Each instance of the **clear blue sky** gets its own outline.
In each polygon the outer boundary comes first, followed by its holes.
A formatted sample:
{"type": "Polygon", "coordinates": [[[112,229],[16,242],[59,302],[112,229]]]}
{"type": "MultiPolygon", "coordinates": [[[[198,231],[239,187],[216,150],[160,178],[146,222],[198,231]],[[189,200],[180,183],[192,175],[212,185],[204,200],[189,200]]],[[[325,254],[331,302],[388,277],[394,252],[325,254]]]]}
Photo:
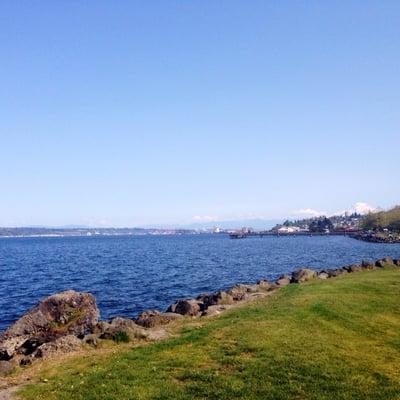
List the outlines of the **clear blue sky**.
{"type": "Polygon", "coordinates": [[[183,1],[5,1],[0,2],[0,225],[49,225],[80,224],[129,226],[159,223],[183,223],[200,220],[258,217],[277,218],[298,214],[300,209],[334,212],[347,209],[359,201],[386,208],[400,202],[400,1],[183,1]]]}

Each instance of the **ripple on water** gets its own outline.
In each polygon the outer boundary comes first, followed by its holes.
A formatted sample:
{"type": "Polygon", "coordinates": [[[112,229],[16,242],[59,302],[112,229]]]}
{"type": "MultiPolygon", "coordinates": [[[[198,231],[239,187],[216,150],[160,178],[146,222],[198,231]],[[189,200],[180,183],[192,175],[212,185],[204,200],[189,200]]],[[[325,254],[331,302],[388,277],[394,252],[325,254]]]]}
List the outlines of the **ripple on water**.
{"type": "Polygon", "coordinates": [[[109,318],[116,315],[131,316],[150,308],[164,309],[176,299],[228,287],[238,282],[253,282],[261,278],[274,279],[279,275],[301,266],[307,266],[317,269],[342,266],[366,259],[372,260],[386,256],[400,258],[400,244],[392,245],[361,242],[345,237],[269,237],[232,240],[224,235],[197,235],[191,236],[102,237],[60,238],[0,238],[0,330],[4,329],[40,300],[53,293],[69,289],[91,292],[96,296],[103,318],[109,318]]]}

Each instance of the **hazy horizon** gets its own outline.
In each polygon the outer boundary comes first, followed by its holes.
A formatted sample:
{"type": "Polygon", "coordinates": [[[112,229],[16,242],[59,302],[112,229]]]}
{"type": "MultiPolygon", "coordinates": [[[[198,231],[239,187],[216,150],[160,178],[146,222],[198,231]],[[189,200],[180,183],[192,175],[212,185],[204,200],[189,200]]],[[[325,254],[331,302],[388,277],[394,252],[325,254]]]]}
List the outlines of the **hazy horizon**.
{"type": "Polygon", "coordinates": [[[282,223],[286,220],[298,220],[310,218],[327,217],[356,213],[364,215],[370,212],[375,212],[385,210],[381,207],[373,207],[367,203],[359,202],[346,210],[342,210],[331,213],[324,211],[318,211],[310,209],[298,210],[293,214],[277,218],[265,218],[261,216],[255,216],[247,218],[243,217],[228,219],[220,219],[209,216],[199,217],[194,217],[191,221],[187,221],[164,223],[156,223],[132,225],[127,224],[115,225],[103,223],[103,225],[95,224],[74,224],[52,225],[41,224],[23,225],[0,225],[0,228],[33,228],[66,229],[77,229],[112,228],[121,229],[125,228],[166,229],[202,229],[216,227],[227,229],[246,227],[251,227],[255,229],[269,229],[277,224],[282,223]]]}

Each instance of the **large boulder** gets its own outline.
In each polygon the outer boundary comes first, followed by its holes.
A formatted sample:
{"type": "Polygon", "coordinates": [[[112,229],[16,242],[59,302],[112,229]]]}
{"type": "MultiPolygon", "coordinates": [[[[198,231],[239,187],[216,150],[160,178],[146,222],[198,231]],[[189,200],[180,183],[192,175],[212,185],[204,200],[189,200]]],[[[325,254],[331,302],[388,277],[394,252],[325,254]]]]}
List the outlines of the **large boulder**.
{"type": "Polygon", "coordinates": [[[82,341],[73,335],[66,335],[68,336],[59,337],[54,341],[42,344],[36,351],[34,355],[37,358],[47,358],[52,357],[61,353],[68,353],[73,352],[79,350],[82,346],[82,341]]]}
{"type": "Polygon", "coordinates": [[[206,309],[211,306],[216,305],[231,304],[234,300],[232,295],[224,291],[218,291],[218,292],[207,294],[203,294],[197,297],[197,300],[203,304],[203,308],[206,309]]]}
{"type": "Polygon", "coordinates": [[[226,291],[231,296],[234,301],[241,301],[246,300],[251,290],[250,286],[248,285],[237,284],[226,291]]]}
{"type": "Polygon", "coordinates": [[[161,313],[155,310],[149,310],[141,313],[136,320],[136,324],[137,324],[146,328],[152,328],[170,323],[172,321],[177,319],[182,316],[176,313],[161,313]]]}
{"type": "Polygon", "coordinates": [[[184,300],[179,300],[175,303],[169,306],[167,310],[167,312],[175,313],[183,315],[195,316],[199,315],[202,308],[203,308],[203,304],[200,302],[196,300],[192,299],[188,299],[184,300]]]}
{"type": "Polygon", "coordinates": [[[0,359],[6,360],[11,358],[18,351],[25,354],[35,350],[42,343],[53,341],[59,337],[68,335],[83,336],[93,330],[98,321],[99,313],[94,296],[88,293],[81,293],[71,290],[49,296],[31,309],[0,336],[0,359]]]}
{"type": "Polygon", "coordinates": [[[147,337],[146,333],[142,326],[137,325],[134,320],[120,317],[112,318],[111,323],[103,322],[97,325],[97,332],[101,331],[99,337],[102,339],[115,339],[119,334],[124,333],[128,335],[129,339],[142,339],[147,337]]]}
{"type": "Polygon", "coordinates": [[[297,270],[292,273],[291,282],[296,283],[302,283],[313,279],[317,277],[317,273],[314,271],[310,269],[306,268],[302,268],[297,270]]]}

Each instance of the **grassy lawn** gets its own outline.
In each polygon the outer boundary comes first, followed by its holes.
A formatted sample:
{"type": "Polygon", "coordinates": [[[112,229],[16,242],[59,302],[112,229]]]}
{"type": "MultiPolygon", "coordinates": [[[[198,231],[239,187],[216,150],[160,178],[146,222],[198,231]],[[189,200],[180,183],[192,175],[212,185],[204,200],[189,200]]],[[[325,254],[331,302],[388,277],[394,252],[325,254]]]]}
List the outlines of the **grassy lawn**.
{"type": "Polygon", "coordinates": [[[355,273],[324,281],[317,281],[301,285],[290,285],[271,297],[228,312],[221,317],[184,322],[180,336],[159,343],[137,348],[120,346],[115,354],[101,354],[69,359],[60,367],[41,371],[36,383],[23,388],[20,394],[25,399],[80,399],[84,400],[115,399],[340,399],[400,399],[400,269],[387,269],[355,273]]]}

